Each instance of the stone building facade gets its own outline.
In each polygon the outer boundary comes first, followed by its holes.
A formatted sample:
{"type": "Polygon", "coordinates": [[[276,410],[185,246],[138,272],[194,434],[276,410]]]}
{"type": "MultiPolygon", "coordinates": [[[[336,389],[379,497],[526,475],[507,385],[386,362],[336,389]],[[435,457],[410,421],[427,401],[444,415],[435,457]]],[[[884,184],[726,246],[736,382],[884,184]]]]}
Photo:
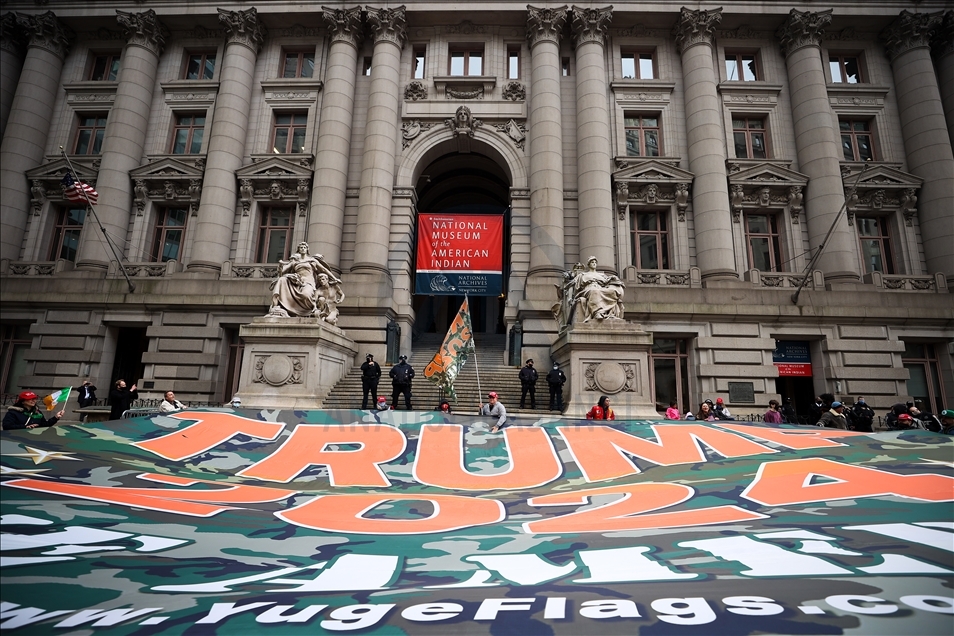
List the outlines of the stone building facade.
{"type": "Polygon", "coordinates": [[[443,330],[449,305],[413,289],[416,213],[495,211],[505,216],[505,294],[475,303],[478,332],[522,332],[521,359],[547,360],[558,331],[550,310],[563,272],[591,256],[626,282],[626,320],[639,321],[655,340],[648,381],[662,409],[671,398],[692,409],[704,397],[724,396],[737,409],[757,411],[773,396],[865,395],[878,409],[908,395],[933,411],[954,399],[954,155],[954,17],[945,2],[841,2],[832,11],[815,2],[771,3],[616,3],[611,7],[479,3],[462,12],[443,3],[408,1],[404,6],[249,2],[130,2],[123,11],[102,3],[6,1],[2,9],[0,196],[4,390],[59,388],[89,375],[102,388],[120,374],[150,395],[172,387],[180,398],[215,401],[230,397],[242,348],[237,328],[265,312],[276,260],[304,240],[340,274],[347,295],[338,323],[361,347],[385,359],[388,324],[401,326],[400,351],[411,351],[416,333],[443,330]],[[60,182],[68,165],[62,147],[80,177],[100,193],[94,217],[65,199],[60,182]],[[801,377],[779,366],[793,347],[803,351],[801,377]]]}

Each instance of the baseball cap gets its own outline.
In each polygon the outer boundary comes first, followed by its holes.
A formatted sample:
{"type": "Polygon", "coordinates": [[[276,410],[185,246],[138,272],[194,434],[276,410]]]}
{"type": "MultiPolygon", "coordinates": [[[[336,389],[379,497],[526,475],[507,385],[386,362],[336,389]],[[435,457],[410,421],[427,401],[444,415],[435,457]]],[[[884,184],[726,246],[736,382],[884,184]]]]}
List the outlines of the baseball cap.
{"type": "Polygon", "coordinates": [[[379,396],[377,401],[380,403],[381,402],[386,402],[386,397],[384,396],[379,396]]]}
{"type": "Polygon", "coordinates": [[[25,400],[38,399],[38,395],[31,391],[24,391],[19,394],[18,399],[22,401],[25,400]]]}
{"type": "Polygon", "coordinates": [[[944,410],[940,414],[942,418],[954,418],[954,410],[948,409],[944,410]]]}
{"type": "Polygon", "coordinates": [[[720,397],[716,399],[716,403],[720,404],[724,403],[723,398],[720,397]]]}
{"type": "Polygon", "coordinates": [[[499,395],[495,392],[491,391],[492,392],[488,393],[488,398],[497,398],[498,396],[499,395]]]}
{"type": "Polygon", "coordinates": [[[710,405],[714,404],[713,403],[711,399],[707,399],[703,402],[710,405]]]}
{"type": "Polygon", "coordinates": [[[831,403],[831,408],[837,408],[843,406],[841,402],[837,401],[835,401],[831,403]]]}
{"type": "Polygon", "coordinates": [[[902,414],[898,416],[898,420],[901,421],[912,421],[913,419],[910,415],[906,414],[902,414]]]}

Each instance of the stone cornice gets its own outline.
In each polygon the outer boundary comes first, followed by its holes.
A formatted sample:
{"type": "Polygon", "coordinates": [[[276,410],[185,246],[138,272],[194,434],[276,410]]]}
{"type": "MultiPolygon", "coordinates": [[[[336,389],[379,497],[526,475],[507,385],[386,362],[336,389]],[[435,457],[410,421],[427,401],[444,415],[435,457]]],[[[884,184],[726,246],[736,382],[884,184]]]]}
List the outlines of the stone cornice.
{"type": "Polygon", "coordinates": [[[0,50],[18,57],[22,56],[25,43],[22,32],[18,27],[16,21],[16,15],[12,12],[8,12],[0,16],[0,50]]]}
{"type": "Polygon", "coordinates": [[[722,21],[722,8],[710,10],[692,10],[682,7],[679,19],[673,29],[673,34],[676,40],[678,50],[682,52],[696,44],[712,44],[716,28],[722,21]]]}
{"type": "Polygon", "coordinates": [[[158,56],[162,54],[169,31],[159,20],[154,10],[150,9],[141,13],[129,13],[117,10],[117,22],[123,27],[124,35],[128,45],[139,46],[148,50],[158,56]]]}
{"type": "Polygon", "coordinates": [[[219,20],[225,29],[228,43],[238,43],[246,46],[257,54],[263,43],[267,30],[257,15],[257,11],[254,7],[243,11],[229,11],[218,8],[219,20]]]}
{"type": "Polygon", "coordinates": [[[60,22],[52,11],[37,15],[31,15],[17,14],[16,18],[18,27],[28,35],[30,47],[36,47],[46,49],[63,60],[69,51],[70,43],[74,36],[73,30],[60,22]]]}
{"type": "Polygon", "coordinates": [[[406,10],[404,5],[393,9],[387,8],[376,9],[369,6],[366,7],[367,19],[372,31],[375,44],[383,41],[390,42],[402,49],[406,38],[406,10]]]}
{"type": "Polygon", "coordinates": [[[336,9],[322,6],[323,18],[328,30],[332,43],[343,42],[357,48],[363,38],[360,6],[349,9],[336,9]]]}
{"type": "Polygon", "coordinates": [[[892,61],[903,53],[915,48],[930,47],[931,39],[942,23],[942,13],[916,14],[903,10],[897,19],[882,31],[880,38],[884,44],[888,56],[892,61]]]}
{"type": "Polygon", "coordinates": [[[783,55],[787,56],[796,50],[806,46],[819,46],[824,35],[825,28],[830,24],[832,17],[832,10],[817,12],[802,12],[792,9],[787,19],[779,28],[776,34],[780,42],[783,55]]]}
{"type": "Polygon", "coordinates": [[[556,8],[539,8],[527,5],[528,17],[527,25],[528,29],[527,34],[530,49],[543,40],[559,44],[564,26],[568,17],[568,10],[566,5],[556,8]]]}
{"type": "Polygon", "coordinates": [[[954,10],[945,11],[942,23],[936,32],[932,41],[932,52],[938,59],[954,53],[954,10]]]}
{"type": "Polygon", "coordinates": [[[601,8],[585,8],[572,6],[572,21],[571,26],[576,46],[586,42],[594,42],[602,46],[605,42],[605,38],[612,20],[612,6],[601,8]]]}

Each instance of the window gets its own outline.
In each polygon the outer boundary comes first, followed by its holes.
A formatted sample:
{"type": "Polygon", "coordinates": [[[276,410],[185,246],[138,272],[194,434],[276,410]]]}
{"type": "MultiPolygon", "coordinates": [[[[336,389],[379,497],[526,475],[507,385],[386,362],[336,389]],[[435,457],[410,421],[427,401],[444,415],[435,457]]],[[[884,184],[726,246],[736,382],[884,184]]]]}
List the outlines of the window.
{"type": "Polygon", "coordinates": [[[74,154],[83,155],[96,155],[100,154],[106,126],[107,116],[104,112],[100,114],[83,114],[79,115],[79,121],[77,129],[76,141],[74,145],[74,154]]]}
{"type": "Polygon", "coordinates": [[[764,159],[768,156],[766,144],[765,125],[764,118],[733,117],[732,123],[736,158],[764,159]]]}
{"type": "Polygon", "coordinates": [[[120,61],[120,52],[96,55],[93,60],[87,79],[93,81],[113,81],[117,80],[120,61]]]}
{"type": "Polygon", "coordinates": [[[314,69],[314,51],[293,51],[283,50],[282,67],[281,78],[309,78],[313,77],[314,69]]]}
{"type": "Polygon", "coordinates": [[[923,343],[904,341],[905,350],[902,356],[903,367],[909,370],[910,376],[906,383],[907,393],[912,397],[915,404],[920,410],[937,413],[942,411],[947,403],[945,399],[936,345],[932,343],[923,343]]]}
{"type": "Polygon", "coordinates": [[[20,325],[2,325],[2,348],[0,348],[0,383],[3,393],[9,394],[18,393],[20,389],[19,381],[22,376],[26,375],[27,365],[25,354],[31,348],[32,340],[30,333],[30,324],[20,325]]]}
{"type": "Polygon", "coordinates": [[[784,271],[781,255],[777,214],[745,213],[745,229],[749,255],[749,268],[765,272],[773,272],[784,271]]]}
{"type": "Polygon", "coordinates": [[[566,77],[570,75],[570,57],[565,57],[561,59],[562,76],[566,77]]]}
{"type": "Polygon", "coordinates": [[[874,159],[873,138],[871,130],[871,122],[867,120],[840,119],[839,125],[845,161],[864,161],[874,159]]]}
{"type": "Polygon", "coordinates": [[[212,80],[214,74],[216,57],[215,53],[189,53],[187,59],[183,75],[183,79],[204,80],[212,80]]]}
{"type": "Polygon", "coordinates": [[[288,258],[289,250],[292,234],[294,216],[291,209],[285,208],[267,207],[262,213],[257,254],[257,263],[276,263],[280,260],[288,258]]]}
{"type": "Polygon", "coordinates": [[[64,259],[75,262],[81,233],[86,214],[86,207],[62,207],[57,210],[57,215],[50,252],[50,260],[64,259]]]}
{"type": "Polygon", "coordinates": [[[203,138],[204,134],[205,114],[177,114],[176,119],[171,150],[171,154],[197,154],[201,152],[203,138]]]}
{"type": "Polygon", "coordinates": [[[668,247],[667,212],[639,212],[632,215],[631,227],[633,264],[639,269],[669,269],[668,247]]]}
{"type": "Polygon", "coordinates": [[[660,156],[660,136],[658,116],[627,115],[624,119],[626,146],[626,156],[660,156]]]}
{"type": "Polygon", "coordinates": [[[855,55],[845,55],[833,54],[829,56],[829,63],[832,83],[861,83],[863,82],[859,57],[855,55]]]}
{"type": "Polygon", "coordinates": [[[879,272],[887,274],[894,274],[893,261],[890,248],[890,241],[887,228],[887,219],[883,217],[858,217],[855,222],[858,229],[861,251],[865,269],[865,273],[879,272]]]}
{"type": "Polygon", "coordinates": [[[509,45],[507,51],[507,62],[508,66],[507,71],[507,75],[508,79],[520,79],[520,59],[521,49],[520,45],[509,45]]]}
{"type": "Polygon", "coordinates": [[[756,81],[761,79],[758,67],[758,56],[754,53],[736,53],[726,51],[726,77],[728,81],[756,81]]]}
{"type": "Polygon", "coordinates": [[[181,251],[184,237],[184,233],[188,212],[187,208],[164,208],[159,210],[156,221],[155,236],[151,257],[154,262],[165,262],[171,260],[181,260],[181,251]]]}
{"type": "Polygon", "coordinates": [[[362,74],[365,76],[371,76],[372,61],[372,57],[364,57],[363,59],[362,74]]]}
{"type": "Polygon", "coordinates": [[[688,340],[684,339],[655,337],[650,354],[652,369],[652,379],[656,410],[663,413],[668,407],[671,401],[676,401],[682,413],[695,409],[689,403],[688,340]]]}
{"type": "Polygon", "coordinates": [[[452,76],[482,76],[483,46],[471,45],[473,46],[460,46],[451,48],[450,53],[450,70],[449,74],[452,76]]]}
{"type": "Polygon", "coordinates": [[[307,119],[307,113],[276,113],[273,136],[273,152],[278,154],[289,153],[304,153],[304,147],[307,119]]]}
{"type": "Polygon", "coordinates": [[[414,66],[413,79],[424,79],[425,75],[426,47],[424,46],[418,46],[414,48],[414,66]]]}
{"type": "Polygon", "coordinates": [[[654,52],[624,51],[622,54],[622,77],[625,79],[655,79],[656,77],[654,52]]]}

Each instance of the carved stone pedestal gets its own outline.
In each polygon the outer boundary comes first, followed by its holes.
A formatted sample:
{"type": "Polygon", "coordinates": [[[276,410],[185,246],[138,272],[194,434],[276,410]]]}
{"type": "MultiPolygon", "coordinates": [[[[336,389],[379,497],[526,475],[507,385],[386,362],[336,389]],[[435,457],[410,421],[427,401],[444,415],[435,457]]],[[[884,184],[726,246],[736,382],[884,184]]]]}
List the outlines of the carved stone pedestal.
{"type": "Polygon", "coordinates": [[[240,335],[245,344],[238,395],[242,398],[242,407],[263,408],[306,409],[322,408],[324,399],[333,387],[352,367],[356,353],[355,344],[342,330],[315,318],[280,318],[267,316],[253,319],[252,323],[240,326],[240,335]]]}
{"type": "Polygon", "coordinates": [[[621,320],[605,320],[575,324],[558,338],[551,350],[552,358],[559,363],[567,374],[569,391],[564,387],[566,402],[565,416],[569,418],[582,418],[603,394],[608,396],[617,419],[653,419],[661,417],[656,411],[650,385],[649,356],[654,334],[643,330],[641,325],[621,320]]]}

